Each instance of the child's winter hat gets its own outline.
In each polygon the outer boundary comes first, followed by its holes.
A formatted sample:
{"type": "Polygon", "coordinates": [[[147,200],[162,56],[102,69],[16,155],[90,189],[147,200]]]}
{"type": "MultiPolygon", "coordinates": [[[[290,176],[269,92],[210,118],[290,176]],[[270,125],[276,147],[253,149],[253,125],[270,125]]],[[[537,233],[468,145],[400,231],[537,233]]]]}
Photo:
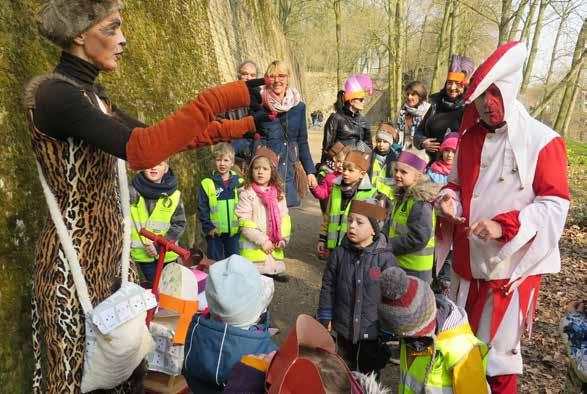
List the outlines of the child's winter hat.
{"type": "Polygon", "coordinates": [[[469,79],[473,73],[475,66],[473,60],[465,56],[457,55],[453,54],[451,57],[449,69],[446,80],[457,81],[467,85],[469,79]]]}
{"type": "Polygon", "coordinates": [[[439,150],[441,154],[444,150],[451,149],[455,151],[457,150],[458,143],[459,133],[454,132],[447,134],[439,149],[439,150]]]}
{"type": "Polygon", "coordinates": [[[428,284],[418,278],[407,275],[400,267],[392,267],[385,270],[380,276],[381,300],[378,309],[378,315],[380,323],[383,327],[390,330],[403,337],[416,337],[433,336],[436,328],[436,317],[437,311],[435,297],[433,292],[428,284]]]}
{"type": "Polygon", "coordinates": [[[332,159],[336,157],[339,153],[343,152],[347,148],[342,142],[338,141],[335,143],[328,149],[327,154],[332,159]]]}
{"type": "Polygon", "coordinates": [[[370,154],[354,150],[349,152],[348,152],[345,158],[345,161],[351,162],[364,171],[368,171],[370,166],[370,154]]]}
{"type": "Polygon", "coordinates": [[[371,96],[373,93],[373,83],[371,79],[368,75],[355,75],[350,77],[345,81],[343,91],[344,89],[344,100],[348,101],[359,98],[364,98],[367,94],[371,96]]]}
{"type": "Polygon", "coordinates": [[[124,8],[122,0],[47,0],[38,12],[36,17],[39,33],[62,48],[66,48],[71,45],[75,37],[101,21],[109,15],[124,8]]]}
{"type": "Polygon", "coordinates": [[[267,158],[274,167],[277,168],[278,162],[278,156],[270,149],[266,147],[262,146],[256,150],[254,157],[250,160],[251,165],[257,158],[262,157],[267,158]]]}
{"type": "Polygon", "coordinates": [[[239,328],[246,328],[256,323],[260,316],[267,307],[271,300],[273,292],[273,281],[268,278],[264,280],[255,265],[243,257],[237,255],[233,255],[228,258],[217,262],[210,267],[205,289],[206,296],[210,312],[213,317],[223,322],[239,328]]]}
{"type": "Polygon", "coordinates": [[[380,203],[375,199],[368,199],[363,201],[359,200],[352,200],[350,207],[349,213],[354,213],[366,216],[369,220],[376,234],[380,234],[379,233],[387,216],[387,210],[378,204],[380,203]]]}
{"type": "Polygon", "coordinates": [[[425,173],[428,165],[428,161],[424,158],[425,154],[420,151],[413,149],[407,149],[409,150],[402,151],[397,161],[398,162],[406,164],[417,170],[422,173],[425,173]]]}
{"type": "Polygon", "coordinates": [[[398,134],[397,129],[389,124],[387,123],[380,123],[379,128],[376,134],[376,138],[384,140],[390,143],[391,144],[393,144],[397,138],[398,134]]]}

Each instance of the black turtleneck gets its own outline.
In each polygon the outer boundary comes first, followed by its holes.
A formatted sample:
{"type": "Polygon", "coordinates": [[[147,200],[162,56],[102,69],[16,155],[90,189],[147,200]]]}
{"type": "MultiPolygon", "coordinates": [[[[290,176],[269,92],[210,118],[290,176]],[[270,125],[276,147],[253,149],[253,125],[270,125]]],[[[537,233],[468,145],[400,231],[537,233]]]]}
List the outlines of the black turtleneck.
{"type": "Polygon", "coordinates": [[[37,92],[35,99],[34,122],[36,127],[42,132],[56,139],[64,140],[70,137],[84,141],[119,158],[126,159],[126,146],[133,128],[138,127],[144,127],[143,123],[125,114],[112,104],[113,116],[106,115],[99,109],[96,95],[103,99],[107,99],[105,90],[95,82],[100,70],[97,67],[69,53],[63,52],[59,63],[55,69],[55,72],[75,81],[82,89],[62,80],[52,79],[42,83],[37,92]]]}

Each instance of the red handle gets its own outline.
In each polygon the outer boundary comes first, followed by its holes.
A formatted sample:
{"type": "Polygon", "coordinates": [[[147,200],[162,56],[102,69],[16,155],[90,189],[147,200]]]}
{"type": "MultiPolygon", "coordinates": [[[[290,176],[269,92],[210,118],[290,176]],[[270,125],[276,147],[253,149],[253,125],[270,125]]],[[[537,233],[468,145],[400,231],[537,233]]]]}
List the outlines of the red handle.
{"type": "Polygon", "coordinates": [[[157,245],[163,248],[168,251],[172,251],[176,253],[181,256],[184,261],[188,260],[190,256],[190,252],[187,250],[177,245],[176,243],[165,238],[163,236],[157,235],[149,231],[144,228],[140,229],[140,235],[145,237],[152,241],[157,245]]]}

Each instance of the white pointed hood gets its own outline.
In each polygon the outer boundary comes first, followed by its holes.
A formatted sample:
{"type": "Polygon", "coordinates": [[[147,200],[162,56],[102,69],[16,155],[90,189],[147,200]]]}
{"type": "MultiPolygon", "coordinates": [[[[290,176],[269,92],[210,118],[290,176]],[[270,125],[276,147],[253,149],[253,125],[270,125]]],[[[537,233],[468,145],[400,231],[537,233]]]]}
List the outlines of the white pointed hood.
{"type": "Polygon", "coordinates": [[[469,87],[464,99],[466,105],[461,126],[462,133],[466,133],[470,128],[479,122],[479,115],[474,105],[473,101],[487,90],[494,83],[500,91],[504,107],[504,119],[508,126],[508,138],[514,153],[522,188],[527,186],[527,153],[528,124],[531,117],[521,102],[517,98],[523,78],[523,67],[527,52],[523,42],[509,42],[496,49],[492,55],[483,63],[477,69],[471,78],[469,87]]]}

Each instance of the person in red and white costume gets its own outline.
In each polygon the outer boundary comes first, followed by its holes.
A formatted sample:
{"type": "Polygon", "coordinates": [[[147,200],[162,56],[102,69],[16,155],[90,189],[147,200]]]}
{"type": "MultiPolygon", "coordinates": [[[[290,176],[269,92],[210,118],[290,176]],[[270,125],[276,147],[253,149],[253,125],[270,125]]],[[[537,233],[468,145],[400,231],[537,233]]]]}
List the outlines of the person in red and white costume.
{"type": "Polygon", "coordinates": [[[460,143],[448,183],[437,196],[435,206],[440,218],[440,236],[437,241],[436,260],[443,261],[454,241],[453,273],[451,294],[456,303],[465,307],[476,335],[491,347],[488,356],[487,375],[493,393],[517,393],[517,377],[523,370],[520,341],[523,331],[531,328],[542,275],[560,271],[560,255],[558,246],[569,207],[569,191],[566,173],[567,161],[564,141],[555,131],[531,117],[517,97],[522,80],[522,71],[527,49],[522,42],[509,42],[498,48],[474,73],[464,100],[466,104],[460,131],[460,143]]]}

